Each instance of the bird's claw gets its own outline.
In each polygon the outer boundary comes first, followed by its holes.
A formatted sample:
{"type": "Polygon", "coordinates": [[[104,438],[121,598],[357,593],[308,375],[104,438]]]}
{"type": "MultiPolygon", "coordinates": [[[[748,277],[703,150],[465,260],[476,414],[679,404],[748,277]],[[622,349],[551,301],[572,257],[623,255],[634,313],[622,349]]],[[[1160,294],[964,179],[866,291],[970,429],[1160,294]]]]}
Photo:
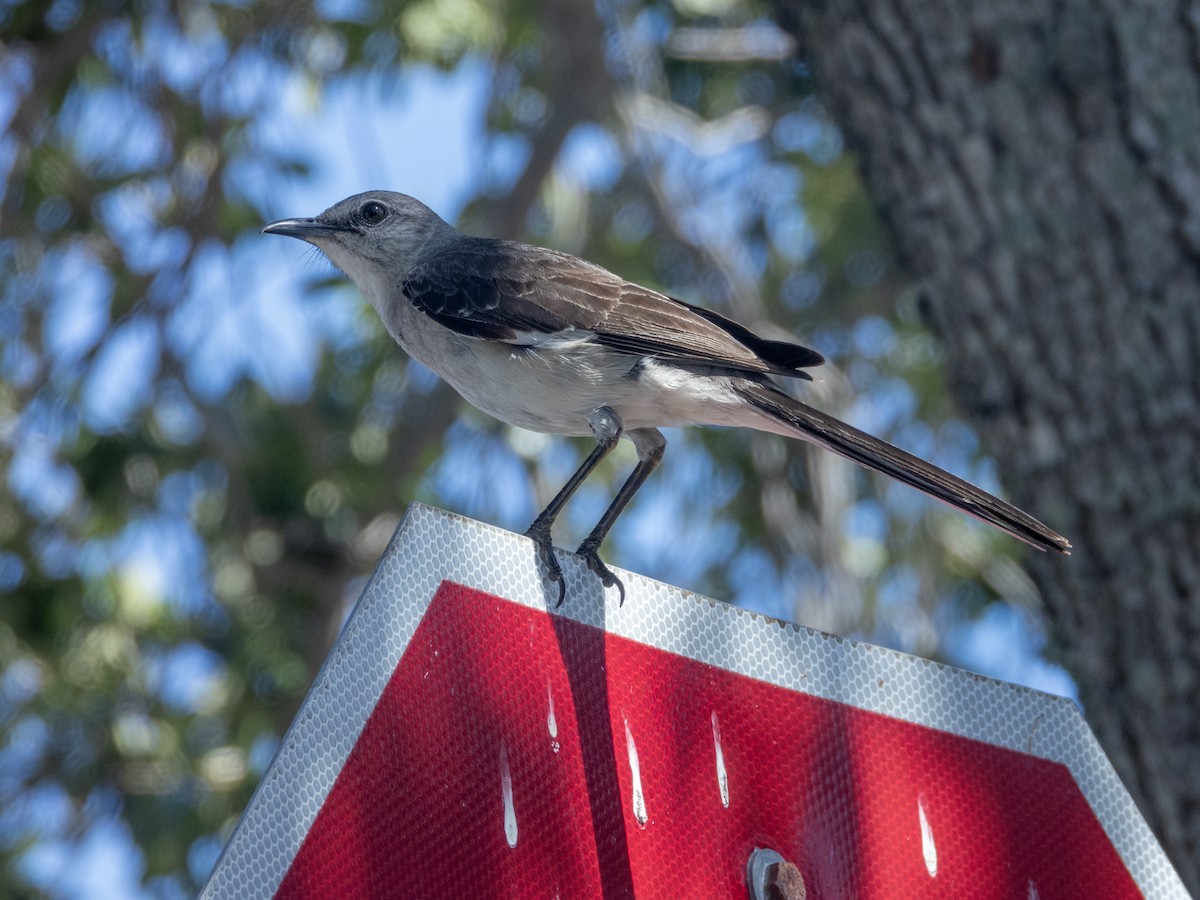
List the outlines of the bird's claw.
{"type": "MultiPolygon", "coordinates": [[[[566,597],[566,581],[560,564],[555,554],[548,527],[539,526],[536,522],[524,534],[535,542],[540,561],[546,571],[546,576],[549,581],[558,585],[559,593],[555,608],[561,607],[566,597]]],[[[623,606],[625,598],[625,589],[623,583],[600,558],[598,554],[598,544],[586,539],[576,552],[585,562],[590,570],[599,577],[605,588],[616,587],[619,592],[619,605],[623,606]]]]}
{"type": "Polygon", "coordinates": [[[548,557],[544,556],[543,559],[547,561],[548,577],[551,582],[557,583],[559,592],[558,598],[555,604],[556,609],[560,608],[564,603],[566,594],[566,581],[560,566],[557,560],[552,553],[548,557]]]}
{"type": "Polygon", "coordinates": [[[605,588],[616,586],[619,592],[619,606],[623,606],[625,598],[625,589],[623,583],[599,557],[597,546],[586,541],[578,548],[577,553],[586,563],[589,569],[600,578],[605,588]]]}
{"type": "Polygon", "coordinates": [[[555,607],[561,607],[565,599],[566,591],[566,584],[564,575],[555,553],[548,528],[539,528],[536,522],[526,532],[526,536],[532,539],[535,543],[540,561],[546,570],[546,575],[549,581],[558,585],[559,594],[555,607]]]}

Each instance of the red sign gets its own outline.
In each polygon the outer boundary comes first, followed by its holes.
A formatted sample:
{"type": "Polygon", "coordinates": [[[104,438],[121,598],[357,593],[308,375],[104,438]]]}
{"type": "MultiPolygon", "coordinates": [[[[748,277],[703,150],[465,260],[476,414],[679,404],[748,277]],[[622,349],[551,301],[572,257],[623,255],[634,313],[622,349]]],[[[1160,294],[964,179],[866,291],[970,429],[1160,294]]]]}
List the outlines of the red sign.
{"type": "MultiPolygon", "coordinates": [[[[674,650],[546,611],[542,600],[516,602],[447,580],[433,583],[425,570],[422,608],[400,617],[414,626],[370,703],[338,771],[322,761],[331,728],[317,719],[337,723],[337,677],[353,690],[387,655],[355,661],[355,651],[389,642],[385,616],[366,629],[352,627],[374,595],[368,590],[284,745],[260,791],[206,889],[206,896],[349,897],[746,897],[746,862],[756,847],[770,848],[800,869],[809,898],[980,897],[1089,897],[1187,896],[1140,818],[1111,829],[1126,848],[1125,860],[1066,763],[1045,756],[1046,740],[1071,742],[1078,729],[1051,720],[1060,710],[1079,715],[1061,701],[890,652],[800,631],[670,591],[652,600],[630,579],[628,603],[699,604],[701,617],[735,616],[726,632],[690,634],[686,620],[655,615],[656,627],[675,627],[674,650]],[[821,693],[883,692],[899,681],[906,697],[926,677],[996,694],[1000,719],[1023,697],[1033,704],[1025,738],[1036,754],[913,722],[913,711],[950,704],[986,708],[948,693],[918,694],[892,716],[821,693]],[[790,633],[832,653],[825,661],[777,658],[790,633]],[[798,670],[801,684],[781,686],[742,670],[798,670]],[[725,641],[736,664],[724,666],[702,659],[725,641]],[[263,793],[283,798],[272,811],[263,793]],[[878,683],[858,684],[867,670],[878,683]]],[[[482,528],[447,516],[433,519],[434,530],[482,528]]],[[[597,604],[600,594],[574,591],[566,605],[597,604]]],[[[442,554],[453,556],[442,535],[430,534],[442,554]]],[[[486,529],[487,540],[521,541],[486,529]]],[[[403,551],[398,536],[388,557],[403,551]]]]}

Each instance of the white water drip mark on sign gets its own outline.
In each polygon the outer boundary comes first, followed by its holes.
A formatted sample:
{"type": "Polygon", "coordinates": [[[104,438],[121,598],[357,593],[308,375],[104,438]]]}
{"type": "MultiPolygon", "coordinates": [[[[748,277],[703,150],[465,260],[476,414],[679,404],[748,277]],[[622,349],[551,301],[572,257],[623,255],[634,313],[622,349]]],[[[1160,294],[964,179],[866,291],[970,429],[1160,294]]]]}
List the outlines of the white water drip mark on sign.
{"type": "Polygon", "coordinates": [[[1030,878],[1028,881],[1028,889],[1027,900],[1039,900],[1039,894],[1035,884],[1030,878]]]}
{"type": "Polygon", "coordinates": [[[648,818],[640,775],[640,769],[636,746],[633,738],[629,721],[625,719],[625,729],[627,741],[627,746],[631,775],[633,812],[639,825],[644,827],[648,818]]]}
{"type": "Polygon", "coordinates": [[[547,722],[549,734],[551,738],[557,738],[558,730],[555,713],[554,700],[552,690],[552,685],[548,677],[547,682],[548,704],[548,715],[547,722]]]}
{"type": "Polygon", "coordinates": [[[715,754],[715,761],[718,786],[723,807],[728,808],[729,804],[729,786],[721,742],[718,718],[714,709],[711,716],[715,754]]]}
{"type": "Polygon", "coordinates": [[[930,877],[936,877],[938,866],[937,853],[932,828],[926,815],[924,799],[923,795],[918,795],[918,809],[922,848],[922,852],[925,865],[930,877]]]}
{"type": "Polygon", "coordinates": [[[518,831],[513,798],[512,780],[506,747],[501,743],[500,760],[500,765],[502,788],[502,797],[505,835],[510,848],[515,848],[518,837],[518,831]]]}

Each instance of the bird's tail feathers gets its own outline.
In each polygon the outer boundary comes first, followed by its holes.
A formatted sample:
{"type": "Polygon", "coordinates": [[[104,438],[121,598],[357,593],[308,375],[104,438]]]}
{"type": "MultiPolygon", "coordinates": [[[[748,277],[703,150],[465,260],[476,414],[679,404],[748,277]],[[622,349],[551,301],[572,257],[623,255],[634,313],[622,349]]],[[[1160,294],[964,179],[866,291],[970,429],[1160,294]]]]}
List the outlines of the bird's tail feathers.
{"type": "Polygon", "coordinates": [[[997,527],[1036,548],[1070,554],[1071,545],[1068,540],[1025,512],[940,468],[796,400],[771,386],[741,379],[733,384],[734,390],[759,411],[784,424],[799,437],[812,442],[868,468],[873,469],[907,484],[974,517],[997,527]]]}

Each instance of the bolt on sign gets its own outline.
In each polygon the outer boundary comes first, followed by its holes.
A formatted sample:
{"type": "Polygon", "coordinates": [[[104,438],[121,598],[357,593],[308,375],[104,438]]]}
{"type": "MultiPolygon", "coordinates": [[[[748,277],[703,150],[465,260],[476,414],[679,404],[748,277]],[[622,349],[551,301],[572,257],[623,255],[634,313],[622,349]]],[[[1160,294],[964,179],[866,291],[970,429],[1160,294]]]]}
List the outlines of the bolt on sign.
{"type": "Polygon", "coordinates": [[[452,897],[695,898],[770,896],[766,889],[792,897],[1186,898],[1183,886],[1072,702],[887,650],[787,625],[624,572],[625,606],[576,560],[564,554],[568,601],[556,611],[557,588],[543,584],[530,540],[433,509],[414,505],[403,520],[207,883],[202,898],[452,897]]]}

